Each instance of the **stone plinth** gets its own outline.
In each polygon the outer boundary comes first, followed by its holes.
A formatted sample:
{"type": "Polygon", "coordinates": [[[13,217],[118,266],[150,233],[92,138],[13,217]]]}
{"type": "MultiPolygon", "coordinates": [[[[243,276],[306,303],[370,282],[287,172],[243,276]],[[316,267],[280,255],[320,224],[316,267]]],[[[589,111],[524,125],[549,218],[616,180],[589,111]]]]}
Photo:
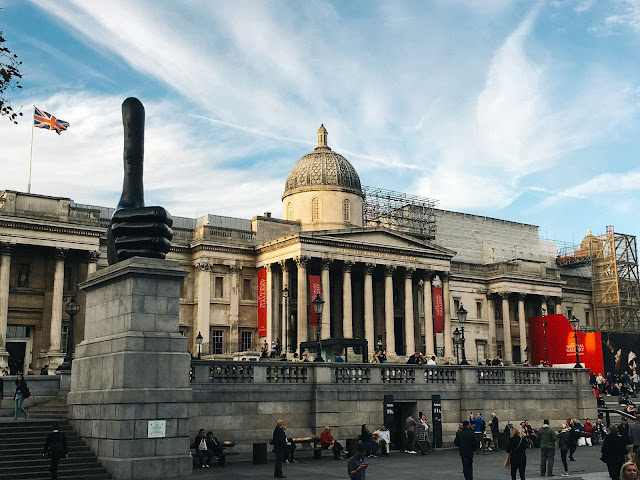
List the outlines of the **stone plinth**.
{"type": "Polygon", "coordinates": [[[96,454],[105,468],[118,480],[185,477],[192,473],[192,462],[189,449],[189,421],[188,404],[193,400],[189,379],[190,356],[187,350],[187,339],[179,333],[179,291],[181,279],[187,275],[175,261],[135,257],[94,273],[79,287],[87,291],[85,330],[85,340],[77,346],[68,398],[70,421],[96,454]],[[165,431],[159,438],[149,438],[149,421],[164,421],[165,431]]]}

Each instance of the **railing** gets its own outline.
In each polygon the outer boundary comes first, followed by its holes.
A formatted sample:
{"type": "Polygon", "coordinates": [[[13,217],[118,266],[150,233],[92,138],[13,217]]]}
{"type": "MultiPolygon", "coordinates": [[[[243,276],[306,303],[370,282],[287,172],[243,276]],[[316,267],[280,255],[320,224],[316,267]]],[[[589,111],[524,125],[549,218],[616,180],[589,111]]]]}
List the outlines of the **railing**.
{"type": "Polygon", "coordinates": [[[359,367],[340,367],[334,368],[334,383],[361,383],[367,384],[371,382],[370,369],[371,368],[358,366],[359,367]]]}
{"type": "Polygon", "coordinates": [[[578,383],[578,375],[585,375],[585,381],[581,385],[588,385],[585,369],[563,369],[522,367],[518,366],[503,367],[491,366],[442,366],[395,364],[389,362],[382,364],[359,364],[324,362],[318,363],[286,362],[273,360],[261,361],[195,360],[191,364],[190,378],[192,384],[238,384],[242,383],[263,384],[321,383],[382,385],[387,384],[438,384],[443,386],[466,385],[470,388],[486,385],[569,385],[578,383]]]}

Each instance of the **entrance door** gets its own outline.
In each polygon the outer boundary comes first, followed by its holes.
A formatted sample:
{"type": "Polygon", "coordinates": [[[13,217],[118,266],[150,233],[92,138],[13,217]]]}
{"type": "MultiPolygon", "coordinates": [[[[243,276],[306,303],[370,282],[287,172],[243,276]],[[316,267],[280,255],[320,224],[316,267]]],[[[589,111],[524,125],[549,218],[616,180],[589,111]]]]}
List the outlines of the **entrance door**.
{"type": "Polygon", "coordinates": [[[26,342],[6,342],[6,349],[9,354],[9,360],[8,362],[11,375],[16,375],[18,371],[26,372],[25,371],[26,342]]]}
{"type": "Polygon", "coordinates": [[[403,317],[394,317],[394,332],[395,338],[394,338],[396,354],[399,355],[405,355],[409,353],[405,352],[404,325],[404,321],[403,317]]]}
{"type": "Polygon", "coordinates": [[[394,401],[395,410],[394,411],[394,420],[391,426],[387,425],[387,428],[391,430],[391,438],[392,448],[401,450],[402,452],[406,447],[407,437],[405,436],[406,424],[406,420],[409,414],[412,414],[413,418],[416,419],[418,414],[417,402],[400,402],[394,401]]]}

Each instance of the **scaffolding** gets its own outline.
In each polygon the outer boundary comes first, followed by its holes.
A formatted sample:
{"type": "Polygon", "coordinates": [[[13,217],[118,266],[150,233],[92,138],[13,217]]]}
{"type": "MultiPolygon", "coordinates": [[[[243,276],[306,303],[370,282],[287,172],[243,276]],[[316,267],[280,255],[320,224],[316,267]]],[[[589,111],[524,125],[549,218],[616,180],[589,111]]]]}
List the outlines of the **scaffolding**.
{"type": "Polygon", "coordinates": [[[557,259],[558,266],[578,267],[591,264],[592,297],[593,305],[593,328],[597,331],[620,332],[640,332],[640,284],[638,266],[636,236],[615,233],[613,226],[607,226],[606,234],[597,236],[588,234],[573,252],[562,252],[557,259]]]}
{"type": "Polygon", "coordinates": [[[434,239],[436,234],[436,216],[435,212],[436,200],[374,187],[363,186],[362,190],[364,194],[363,213],[364,226],[382,226],[426,239],[434,239]]]}

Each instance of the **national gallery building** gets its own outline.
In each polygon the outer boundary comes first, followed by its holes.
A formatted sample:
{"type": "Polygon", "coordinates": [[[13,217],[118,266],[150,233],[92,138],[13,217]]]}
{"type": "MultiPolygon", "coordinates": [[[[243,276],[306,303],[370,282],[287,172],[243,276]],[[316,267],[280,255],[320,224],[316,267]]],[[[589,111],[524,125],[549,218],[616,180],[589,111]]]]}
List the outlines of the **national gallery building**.
{"type": "MultiPolygon", "coordinates": [[[[178,260],[188,275],[181,284],[180,330],[189,340],[191,354],[205,357],[246,358],[257,356],[263,344],[278,341],[289,352],[297,351],[301,342],[317,339],[366,338],[369,350],[385,349],[388,358],[404,362],[415,351],[438,356],[440,362],[456,360],[455,330],[461,328],[457,313],[462,305],[468,313],[464,324],[466,355],[471,364],[499,355],[507,363],[524,362],[528,357],[528,319],[544,312],[577,316],[585,328],[592,319],[592,291],[589,270],[557,266],[556,244],[540,240],[537,226],[437,209],[431,200],[362,186],[358,174],[348,160],[328,147],[326,128],[318,129],[318,146],[293,165],[284,186],[282,220],[267,212],[249,219],[210,215],[194,218],[174,217],[174,237],[168,258],[178,260]],[[318,294],[325,304],[318,323],[309,304],[318,294]]],[[[85,293],[76,286],[97,269],[107,267],[106,232],[113,209],[79,204],[70,199],[5,190],[0,193],[0,366],[14,371],[32,368],[37,371],[46,364],[52,370],[63,362],[68,320],[64,307],[73,296],[82,308],[76,318],[75,345],[83,339],[85,293]]]]}

